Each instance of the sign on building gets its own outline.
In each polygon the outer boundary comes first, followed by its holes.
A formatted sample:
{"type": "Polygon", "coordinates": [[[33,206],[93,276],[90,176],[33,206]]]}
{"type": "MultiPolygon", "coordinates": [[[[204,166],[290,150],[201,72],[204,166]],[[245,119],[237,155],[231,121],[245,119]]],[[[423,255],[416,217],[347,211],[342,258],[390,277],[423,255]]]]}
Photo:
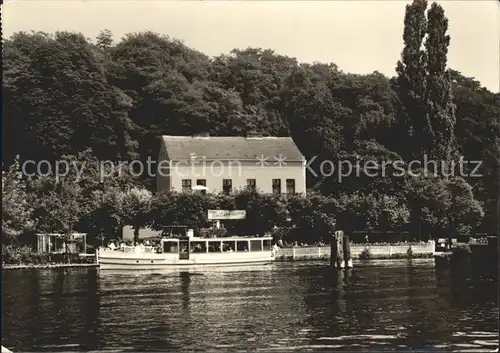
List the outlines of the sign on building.
{"type": "Polygon", "coordinates": [[[208,210],[208,220],[236,220],[245,219],[246,217],[246,211],[244,210],[208,210]]]}

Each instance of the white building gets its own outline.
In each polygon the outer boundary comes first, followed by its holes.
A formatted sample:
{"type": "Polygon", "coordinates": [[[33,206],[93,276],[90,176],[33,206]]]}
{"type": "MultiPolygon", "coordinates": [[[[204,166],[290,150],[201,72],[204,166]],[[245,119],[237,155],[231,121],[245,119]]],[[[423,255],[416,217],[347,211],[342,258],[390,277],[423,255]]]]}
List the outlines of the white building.
{"type": "Polygon", "coordinates": [[[162,136],[158,160],[157,181],[157,191],[167,190],[186,191],[191,190],[197,186],[204,186],[210,193],[229,192],[248,187],[255,188],[260,192],[277,194],[288,193],[306,193],[306,160],[290,137],[263,137],[259,136],[239,137],[213,137],[205,136],[162,136]]]}

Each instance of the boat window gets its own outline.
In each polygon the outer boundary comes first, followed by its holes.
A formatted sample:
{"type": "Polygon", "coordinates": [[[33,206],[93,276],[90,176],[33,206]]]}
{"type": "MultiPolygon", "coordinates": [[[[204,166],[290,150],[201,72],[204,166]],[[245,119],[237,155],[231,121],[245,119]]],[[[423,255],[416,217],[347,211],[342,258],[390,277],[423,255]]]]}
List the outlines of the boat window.
{"type": "Polygon", "coordinates": [[[262,251],[262,241],[260,240],[252,240],[250,241],[251,245],[250,250],[253,251],[262,251]]]}
{"type": "Polygon", "coordinates": [[[209,244],[208,249],[209,252],[221,252],[221,242],[219,241],[209,241],[208,244],[209,244]]]}
{"type": "Polygon", "coordinates": [[[163,245],[163,252],[166,253],[178,253],[178,246],[177,242],[164,242],[163,245]]]}
{"type": "Polygon", "coordinates": [[[204,253],[207,251],[206,242],[204,241],[194,241],[190,242],[190,248],[192,253],[204,253]]]}
{"type": "Polygon", "coordinates": [[[179,243],[179,260],[189,260],[190,255],[189,242],[188,240],[180,240],[179,243]]]}
{"type": "Polygon", "coordinates": [[[246,241],[237,241],[237,251],[248,251],[248,241],[244,240],[246,241]]]}
{"type": "Polygon", "coordinates": [[[226,252],[231,251],[235,251],[235,241],[224,241],[223,244],[223,251],[226,252]]]}
{"type": "Polygon", "coordinates": [[[263,240],[263,250],[266,251],[270,251],[271,249],[271,240],[263,240]]]}

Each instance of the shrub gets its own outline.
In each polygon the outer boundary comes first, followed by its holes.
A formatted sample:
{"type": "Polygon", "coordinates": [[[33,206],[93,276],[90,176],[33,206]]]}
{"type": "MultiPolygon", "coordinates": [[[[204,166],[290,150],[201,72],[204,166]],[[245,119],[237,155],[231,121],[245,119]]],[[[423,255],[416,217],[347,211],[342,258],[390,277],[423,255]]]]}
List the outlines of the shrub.
{"type": "Polygon", "coordinates": [[[8,245],[2,247],[2,263],[10,265],[43,265],[51,263],[85,263],[94,260],[91,258],[89,259],[80,257],[79,254],[75,254],[67,253],[69,254],[60,253],[56,254],[38,253],[35,250],[28,246],[16,246],[8,245]]]}
{"type": "Polygon", "coordinates": [[[467,255],[471,254],[471,250],[469,245],[467,244],[461,244],[454,246],[452,249],[452,254],[455,255],[467,255]]]}
{"type": "Polygon", "coordinates": [[[369,260],[373,257],[372,256],[371,252],[369,248],[366,248],[360,253],[359,258],[361,260],[369,260]]]}
{"type": "Polygon", "coordinates": [[[2,262],[6,264],[45,264],[49,262],[49,258],[47,254],[40,254],[35,252],[31,247],[25,246],[18,247],[16,246],[7,245],[2,247],[2,262]]]}
{"type": "Polygon", "coordinates": [[[409,246],[408,251],[407,249],[407,254],[408,258],[413,258],[413,255],[412,246],[409,246]]]}
{"type": "Polygon", "coordinates": [[[274,241],[283,240],[287,239],[290,232],[290,229],[286,227],[281,227],[273,229],[272,229],[270,233],[274,240],[274,241]]]}

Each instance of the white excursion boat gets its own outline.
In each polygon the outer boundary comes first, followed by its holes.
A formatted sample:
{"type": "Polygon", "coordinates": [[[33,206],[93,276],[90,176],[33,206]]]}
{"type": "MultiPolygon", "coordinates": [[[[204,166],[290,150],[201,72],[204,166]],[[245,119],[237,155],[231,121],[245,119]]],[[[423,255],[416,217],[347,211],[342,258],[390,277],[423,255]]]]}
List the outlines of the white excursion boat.
{"type": "Polygon", "coordinates": [[[106,248],[99,248],[96,253],[96,259],[100,269],[129,270],[137,269],[148,270],[156,270],[170,268],[218,266],[236,266],[255,264],[264,264],[272,262],[275,258],[276,248],[272,246],[272,237],[221,237],[217,238],[193,237],[192,232],[185,227],[173,226],[166,229],[158,239],[158,246],[121,246],[114,249],[106,248]]]}

